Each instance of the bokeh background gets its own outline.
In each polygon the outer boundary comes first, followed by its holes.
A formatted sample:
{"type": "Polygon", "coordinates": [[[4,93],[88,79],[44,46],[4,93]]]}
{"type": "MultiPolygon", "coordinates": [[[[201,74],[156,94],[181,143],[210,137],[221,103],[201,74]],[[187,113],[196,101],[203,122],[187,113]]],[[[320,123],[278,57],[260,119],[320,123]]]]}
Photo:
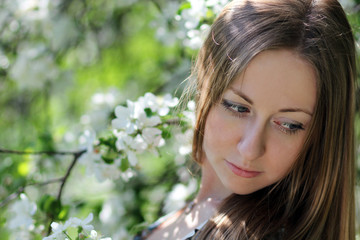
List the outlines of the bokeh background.
{"type": "MultiPolygon", "coordinates": [[[[128,239],[143,226],[152,222],[164,214],[180,207],[197,192],[198,176],[195,167],[188,162],[189,145],[170,142],[159,156],[147,154],[139,158],[140,169],[122,173],[114,180],[109,169],[102,172],[89,171],[89,166],[79,164],[74,167],[64,189],[61,204],[56,201],[60,183],[37,184],[64,176],[72,160],[72,155],[34,154],[22,154],[21,151],[34,152],[78,151],[84,148],[90,135],[95,134],[99,135],[107,129],[113,116],[114,107],[127,99],[134,100],[147,92],[162,95],[169,93],[179,97],[184,86],[183,82],[190,74],[191,66],[205,34],[216,15],[228,1],[224,0],[174,0],[170,1],[162,0],[0,0],[0,149],[20,151],[11,153],[0,153],[0,239],[40,239],[46,235],[48,227],[52,220],[61,221],[73,216],[85,218],[91,211],[94,215],[93,223],[102,234],[117,239],[128,239]],[[13,206],[23,191],[36,206],[37,212],[30,211],[32,205],[24,206],[31,214],[18,219],[21,224],[9,226],[9,222],[17,216],[13,206]]],[[[360,40],[360,0],[341,1],[355,32],[356,40],[360,40]]],[[[357,147],[357,224],[360,230],[360,147],[357,147]]],[[[360,141],[359,89],[358,88],[356,126],[357,146],[360,141]]],[[[176,138],[184,138],[183,143],[192,136],[183,135],[176,138]]]]}

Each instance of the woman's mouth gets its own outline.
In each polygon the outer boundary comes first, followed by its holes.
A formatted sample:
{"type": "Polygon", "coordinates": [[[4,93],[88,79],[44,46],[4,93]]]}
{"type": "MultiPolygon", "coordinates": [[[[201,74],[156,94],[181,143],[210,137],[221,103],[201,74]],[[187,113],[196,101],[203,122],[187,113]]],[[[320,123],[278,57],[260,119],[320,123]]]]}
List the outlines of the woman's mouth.
{"type": "Polygon", "coordinates": [[[240,177],[249,178],[253,178],[257,176],[263,172],[255,171],[246,170],[231,163],[226,160],[225,161],[226,164],[234,174],[240,176],[240,177]]]}

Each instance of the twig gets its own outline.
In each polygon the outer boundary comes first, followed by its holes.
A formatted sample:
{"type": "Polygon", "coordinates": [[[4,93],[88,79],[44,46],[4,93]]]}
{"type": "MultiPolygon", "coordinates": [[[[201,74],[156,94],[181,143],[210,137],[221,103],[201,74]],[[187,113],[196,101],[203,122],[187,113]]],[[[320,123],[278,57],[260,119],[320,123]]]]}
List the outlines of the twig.
{"type": "MultiPolygon", "coordinates": [[[[40,151],[34,152],[26,151],[22,151],[3,149],[0,148],[0,154],[6,154],[29,155],[73,155],[74,158],[63,177],[56,179],[52,179],[45,182],[37,183],[31,183],[25,186],[18,188],[18,190],[10,195],[1,202],[0,203],[0,208],[5,206],[11,201],[15,199],[29,186],[41,186],[53,183],[59,182],[61,183],[58,194],[57,199],[61,203],[62,192],[63,194],[64,187],[74,167],[80,158],[87,150],[75,151],[40,151]]],[[[51,232],[51,224],[54,220],[56,216],[50,216],[50,224],[48,228],[48,236],[51,232]]]]}
{"type": "Polygon", "coordinates": [[[160,5],[157,1],[153,0],[150,1],[156,6],[156,7],[161,14],[162,12],[162,10],[160,5]]]}
{"type": "Polygon", "coordinates": [[[46,185],[63,181],[63,176],[62,178],[58,178],[49,180],[44,182],[36,183],[31,183],[24,186],[18,188],[15,192],[11,194],[2,201],[0,203],[0,208],[1,208],[5,207],[8,203],[15,199],[23,192],[24,192],[27,187],[32,186],[42,186],[46,185]]]}
{"type": "MultiPolygon", "coordinates": [[[[58,194],[57,199],[61,204],[61,198],[63,191],[65,185],[74,167],[78,161],[81,155],[85,153],[88,150],[84,150],[77,152],[73,153],[74,157],[74,158],[67,170],[66,173],[62,179],[60,188],[58,194]]],[[[48,228],[48,234],[46,235],[50,235],[51,231],[51,223],[55,220],[55,216],[50,216],[50,220],[48,228]]]]}
{"type": "Polygon", "coordinates": [[[180,119],[176,118],[175,119],[171,119],[167,120],[166,121],[165,123],[169,125],[180,125],[181,121],[180,119]]]}
{"type": "Polygon", "coordinates": [[[1,149],[0,147],[0,154],[9,154],[26,155],[74,155],[80,153],[77,151],[37,151],[33,152],[29,151],[19,151],[15,150],[1,149]]]}
{"type": "Polygon", "coordinates": [[[61,201],[61,197],[62,195],[63,189],[68,178],[69,177],[72,170],[76,164],[80,156],[86,152],[88,150],[82,150],[82,151],[75,153],[74,154],[74,158],[67,170],[67,171],[64,177],[63,178],[58,195],[57,199],[60,201],[61,201]]]}

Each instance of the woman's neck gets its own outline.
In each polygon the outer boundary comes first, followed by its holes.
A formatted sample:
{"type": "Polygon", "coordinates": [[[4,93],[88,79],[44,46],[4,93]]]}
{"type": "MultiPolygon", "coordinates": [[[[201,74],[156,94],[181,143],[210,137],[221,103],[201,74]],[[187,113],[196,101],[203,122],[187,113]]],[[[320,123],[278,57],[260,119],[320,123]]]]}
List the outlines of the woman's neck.
{"type": "Polygon", "coordinates": [[[201,182],[199,191],[194,201],[197,202],[202,202],[211,199],[215,202],[220,202],[231,194],[232,192],[225,188],[215,172],[206,159],[205,158],[202,162],[201,169],[202,173],[201,182]]]}

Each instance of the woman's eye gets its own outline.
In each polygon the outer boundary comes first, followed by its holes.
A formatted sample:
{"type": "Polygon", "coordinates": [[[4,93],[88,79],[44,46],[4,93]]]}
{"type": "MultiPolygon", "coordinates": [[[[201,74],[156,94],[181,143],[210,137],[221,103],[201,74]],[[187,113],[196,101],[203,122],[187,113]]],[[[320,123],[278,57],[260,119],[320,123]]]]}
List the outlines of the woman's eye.
{"type": "Polygon", "coordinates": [[[280,128],[280,130],[286,133],[292,134],[290,133],[295,133],[299,130],[304,130],[304,128],[302,124],[300,123],[294,123],[286,122],[274,121],[276,125],[280,128]]]}
{"type": "Polygon", "coordinates": [[[223,100],[222,103],[222,105],[225,109],[230,111],[235,114],[239,115],[250,112],[250,110],[246,107],[239,104],[237,104],[227,101],[228,100],[223,100]]]}

